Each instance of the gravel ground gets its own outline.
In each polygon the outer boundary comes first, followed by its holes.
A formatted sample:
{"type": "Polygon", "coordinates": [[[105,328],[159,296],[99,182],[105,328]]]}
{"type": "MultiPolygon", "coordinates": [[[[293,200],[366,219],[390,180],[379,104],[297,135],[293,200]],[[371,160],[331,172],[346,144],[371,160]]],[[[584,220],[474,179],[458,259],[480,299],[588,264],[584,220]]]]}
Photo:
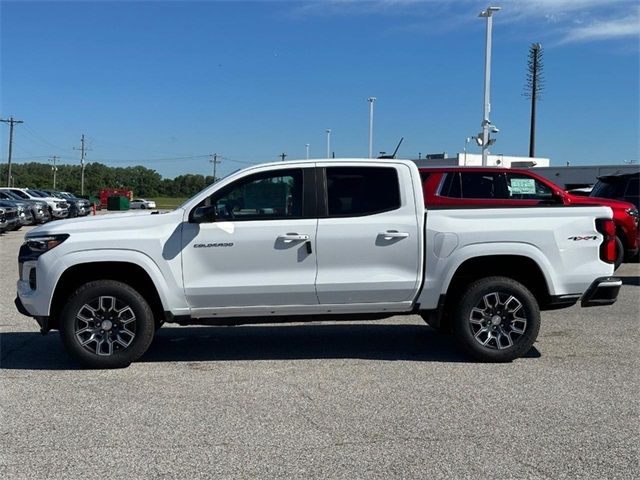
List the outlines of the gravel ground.
{"type": "Polygon", "coordinates": [[[639,477],[638,345],[640,302],[640,265],[627,263],[618,272],[626,281],[615,306],[588,309],[572,308],[543,314],[543,325],[535,347],[526,358],[502,365],[474,363],[458,353],[451,338],[431,330],[417,317],[399,317],[383,321],[274,326],[212,327],[163,327],[149,352],[140,361],[121,371],[78,370],[66,355],[56,332],[41,337],[34,321],[17,313],[14,307],[17,252],[25,230],[0,235],[0,354],[0,478],[189,478],[458,478],[556,478],[630,479],[639,477]]]}

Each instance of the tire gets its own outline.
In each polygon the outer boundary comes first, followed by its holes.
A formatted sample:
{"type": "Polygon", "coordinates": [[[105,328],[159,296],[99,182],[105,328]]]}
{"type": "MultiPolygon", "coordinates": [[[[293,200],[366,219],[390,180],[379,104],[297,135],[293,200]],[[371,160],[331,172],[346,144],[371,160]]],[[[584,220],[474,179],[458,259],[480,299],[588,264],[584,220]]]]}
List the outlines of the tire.
{"type": "Polygon", "coordinates": [[[144,209],[143,210],[147,208],[148,207],[144,204],[141,204],[140,207],[140,209],[144,209]]]}
{"type": "Polygon", "coordinates": [[[121,368],[126,367],[143,355],[150,345],[154,337],[155,325],[153,314],[147,302],[138,292],[128,285],[121,282],[110,280],[98,280],[83,285],[73,293],[62,311],[59,321],[59,327],[62,340],[68,352],[82,365],[92,368],[121,368]]]}
{"type": "Polygon", "coordinates": [[[35,210],[31,210],[32,216],[32,222],[29,224],[33,226],[34,226],[38,225],[37,214],[36,210],[34,209],[35,210]]]}
{"type": "Polygon", "coordinates": [[[617,270],[623,262],[625,254],[624,248],[623,244],[621,240],[617,235],[615,239],[616,249],[616,258],[614,262],[614,270],[617,270]]]}
{"type": "Polygon", "coordinates": [[[505,277],[487,277],[471,283],[464,292],[455,310],[452,320],[453,331],[460,346],[466,353],[480,361],[491,362],[509,362],[526,354],[534,344],[540,328],[540,311],[536,299],[527,288],[515,280],[505,277]]]}

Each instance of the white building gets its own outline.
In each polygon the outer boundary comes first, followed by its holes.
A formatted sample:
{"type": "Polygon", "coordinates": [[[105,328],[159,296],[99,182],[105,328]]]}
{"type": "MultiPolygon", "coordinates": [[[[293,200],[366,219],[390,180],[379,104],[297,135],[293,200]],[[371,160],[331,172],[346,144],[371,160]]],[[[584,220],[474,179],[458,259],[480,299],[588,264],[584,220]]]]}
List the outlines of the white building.
{"type": "MultiPolygon", "coordinates": [[[[473,153],[463,152],[447,158],[446,154],[428,155],[427,158],[417,159],[412,159],[419,167],[438,166],[482,166],[482,155],[473,153]]],[[[489,154],[487,157],[487,166],[495,167],[512,168],[549,167],[550,163],[550,158],[534,157],[536,158],[504,155],[500,154],[489,154]]]]}

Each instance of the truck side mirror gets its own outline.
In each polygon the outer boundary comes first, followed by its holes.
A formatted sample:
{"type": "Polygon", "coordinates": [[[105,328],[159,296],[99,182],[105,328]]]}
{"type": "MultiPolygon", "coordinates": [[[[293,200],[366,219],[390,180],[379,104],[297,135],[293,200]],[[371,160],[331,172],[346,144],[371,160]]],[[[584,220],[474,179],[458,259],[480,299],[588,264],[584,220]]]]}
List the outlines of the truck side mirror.
{"type": "Polygon", "coordinates": [[[190,223],[210,223],[216,220],[216,205],[205,206],[197,207],[192,213],[190,219],[190,223]]]}

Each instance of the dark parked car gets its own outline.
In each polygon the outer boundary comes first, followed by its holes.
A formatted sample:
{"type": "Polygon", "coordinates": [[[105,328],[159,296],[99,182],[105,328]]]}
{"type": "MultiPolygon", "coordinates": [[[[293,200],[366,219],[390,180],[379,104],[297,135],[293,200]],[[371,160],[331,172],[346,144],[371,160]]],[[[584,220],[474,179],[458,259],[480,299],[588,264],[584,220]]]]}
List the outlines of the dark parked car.
{"type": "Polygon", "coordinates": [[[590,194],[591,197],[607,198],[617,200],[625,201],[634,204],[638,210],[640,207],[640,172],[635,173],[610,175],[599,177],[590,194]]]}

